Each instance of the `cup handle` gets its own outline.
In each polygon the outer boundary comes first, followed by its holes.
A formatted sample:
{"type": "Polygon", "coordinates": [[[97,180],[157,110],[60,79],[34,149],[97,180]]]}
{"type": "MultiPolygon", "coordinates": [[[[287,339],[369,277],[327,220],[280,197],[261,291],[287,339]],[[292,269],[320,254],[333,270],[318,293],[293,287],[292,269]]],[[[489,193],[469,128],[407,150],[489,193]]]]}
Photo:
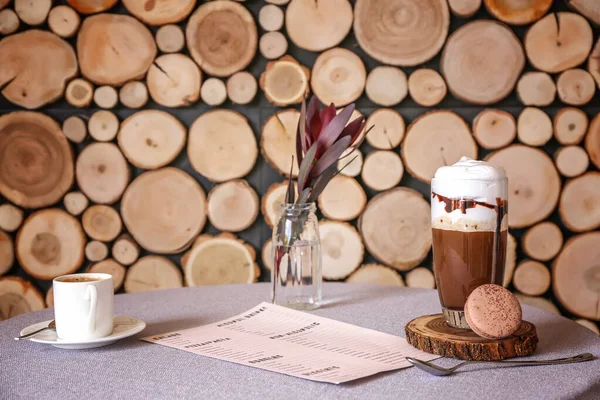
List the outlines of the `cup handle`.
{"type": "Polygon", "coordinates": [[[97,288],[93,285],[89,285],[85,296],[85,300],[90,300],[90,309],[88,317],[88,329],[90,333],[94,332],[96,328],[96,322],[97,300],[97,288]]]}

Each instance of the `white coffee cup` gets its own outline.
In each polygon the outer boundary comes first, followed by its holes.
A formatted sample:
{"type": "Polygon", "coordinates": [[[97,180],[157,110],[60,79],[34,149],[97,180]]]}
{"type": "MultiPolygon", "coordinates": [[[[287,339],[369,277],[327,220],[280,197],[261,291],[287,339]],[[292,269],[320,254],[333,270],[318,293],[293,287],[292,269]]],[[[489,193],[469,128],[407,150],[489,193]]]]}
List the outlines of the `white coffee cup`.
{"type": "Polygon", "coordinates": [[[56,327],[58,339],[81,341],[109,336],[113,330],[113,301],[114,295],[112,275],[103,273],[85,273],[81,274],[64,275],[53,279],[53,289],[56,327]]]}

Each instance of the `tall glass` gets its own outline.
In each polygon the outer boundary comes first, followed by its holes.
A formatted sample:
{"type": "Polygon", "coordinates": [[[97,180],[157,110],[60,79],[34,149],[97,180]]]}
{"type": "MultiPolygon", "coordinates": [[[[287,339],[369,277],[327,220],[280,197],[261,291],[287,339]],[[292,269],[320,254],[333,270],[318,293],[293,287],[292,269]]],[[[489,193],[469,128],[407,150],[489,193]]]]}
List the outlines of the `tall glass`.
{"type": "Polygon", "coordinates": [[[278,218],[273,230],[272,242],[273,246],[272,255],[273,259],[272,284],[272,303],[300,310],[311,310],[319,307],[322,300],[322,278],[320,241],[318,223],[315,203],[308,204],[279,204],[278,209],[278,218]]]}
{"type": "Polygon", "coordinates": [[[452,327],[469,329],[464,314],[464,305],[469,294],[480,285],[492,283],[503,285],[508,226],[507,203],[508,182],[506,178],[485,180],[479,179],[451,179],[446,178],[434,178],[431,183],[431,204],[433,247],[433,264],[440,301],[446,322],[452,327]]]}

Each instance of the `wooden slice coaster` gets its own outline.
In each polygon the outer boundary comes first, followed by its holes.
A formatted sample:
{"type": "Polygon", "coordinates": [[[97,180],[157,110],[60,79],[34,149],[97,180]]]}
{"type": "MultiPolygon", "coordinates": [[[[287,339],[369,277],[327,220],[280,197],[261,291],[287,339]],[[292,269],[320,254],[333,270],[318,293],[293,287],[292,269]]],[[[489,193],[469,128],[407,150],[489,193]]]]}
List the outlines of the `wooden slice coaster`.
{"type": "Polygon", "coordinates": [[[275,31],[271,32],[268,32],[262,35],[259,41],[259,51],[266,59],[271,60],[277,59],[285,55],[286,51],[287,53],[288,45],[287,38],[280,32],[275,31]]]}
{"type": "Polygon", "coordinates": [[[559,12],[547,15],[530,27],[525,36],[524,45],[527,56],[532,66],[539,70],[551,73],[560,72],[578,66],[585,61],[593,46],[593,31],[585,18],[578,14],[567,12],[559,12]]]}
{"type": "Polygon", "coordinates": [[[196,4],[195,0],[178,0],[174,2],[167,0],[153,0],[149,1],[129,0],[123,0],[123,3],[129,12],[146,24],[156,26],[179,22],[185,19],[192,11],[196,4]]]}
{"type": "Polygon", "coordinates": [[[220,182],[243,177],[251,171],[256,161],[258,154],[258,150],[255,136],[246,118],[233,110],[220,109],[203,113],[190,125],[187,148],[188,158],[193,168],[212,182],[220,182]]]}
{"type": "Polygon", "coordinates": [[[478,114],[473,121],[473,134],[480,146],[486,149],[495,149],[504,147],[510,144],[516,136],[517,128],[515,118],[508,112],[496,109],[485,109],[478,114]]]}
{"type": "Polygon", "coordinates": [[[552,274],[553,290],[556,297],[568,311],[581,317],[598,321],[600,317],[600,310],[598,303],[600,288],[600,251],[600,232],[591,232],[572,237],[565,244],[561,252],[554,262],[552,268],[552,274]]]}
{"type": "Polygon", "coordinates": [[[20,21],[16,13],[11,9],[4,9],[0,11],[0,35],[8,35],[13,33],[17,31],[20,25],[20,21]]]}
{"type": "Polygon", "coordinates": [[[523,235],[522,242],[522,246],[525,253],[529,256],[538,260],[545,261],[549,261],[557,255],[561,249],[563,244],[563,235],[559,227],[555,224],[549,221],[545,221],[532,227],[523,235]]]}
{"type": "Polygon", "coordinates": [[[361,174],[363,166],[363,154],[359,149],[355,149],[351,147],[343,152],[337,163],[337,167],[340,174],[351,177],[356,177],[361,174]],[[351,155],[347,156],[349,153],[353,153],[351,155]]]}
{"type": "Polygon", "coordinates": [[[367,201],[367,197],[363,188],[354,178],[341,175],[332,178],[321,194],[318,199],[319,209],[326,218],[341,221],[349,221],[358,217],[366,205],[367,201]]]}
{"type": "Polygon", "coordinates": [[[366,82],[366,70],[363,62],[360,57],[350,50],[342,48],[333,48],[320,54],[313,66],[311,77],[311,87],[313,92],[320,100],[326,104],[333,103],[338,107],[347,105],[355,101],[362,95],[366,82]]]}
{"type": "Polygon", "coordinates": [[[392,269],[388,267],[378,264],[363,264],[360,268],[351,274],[345,281],[346,283],[359,284],[405,286],[402,276],[392,269]]]}
{"type": "Polygon", "coordinates": [[[45,307],[44,299],[39,291],[28,281],[19,277],[13,276],[0,278],[0,321],[1,321],[23,314],[44,309],[45,307]]]}
{"type": "Polygon", "coordinates": [[[67,82],[77,74],[77,59],[74,51],[69,43],[50,32],[32,29],[11,35],[0,40],[0,86],[3,96],[12,103],[28,109],[37,109],[62,97],[67,82]]]}
{"type": "Polygon", "coordinates": [[[123,121],[118,134],[118,144],[125,156],[134,166],[145,169],[154,169],[162,167],[174,160],[184,147],[186,139],[186,127],[176,118],[167,112],[159,110],[142,110],[132,115],[123,121]]]}
{"type": "Polygon", "coordinates": [[[526,25],[538,20],[548,11],[552,4],[552,0],[529,0],[525,1],[515,0],[483,0],[487,9],[493,16],[502,21],[512,25],[526,25]]]}
{"type": "Polygon", "coordinates": [[[574,68],[562,72],[559,76],[556,84],[559,98],[565,104],[580,106],[586,104],[592,100],[596,91],[596,84],[591,74],[584,69],[574,68]]]}
{"type": "Polygon", "coordinates": [[[493,165],[505,169],[509,183],[509,201],[511,208],[509,215],[509,227],[514,228],[524,228],[546,219],[552,212],[557,204],[560,193],[561,183],[559,175],[551,158],[542,150],[522,145],[511,145],[490,155],[486,160],[493,165]]]}
{"type": "Polygon", "coordinates": [[[52,0],[38,0],[34,1],[28,0],[14,0],[14,7],[15,11],[21,20],[28,25],[33,26],[40,25],[45,22],[52,5],[52,0]]]}
{"type": "Polygon", "coordinates": [[[112,255],[114,259],[118,262],[123,265],[130,265],[134,263],[139,258],[140,250],[138,245],[131,236],[127,234],[123,234],[115,241],[112,247],[112,255]]]}
{"type": "Polygon", "coordinates": [[[118,0],[67,0],[68,4],[75,8],[79,12],[83,14],[90,14],[97,13],[108,10],[116,4],[118,0]]]}
{"type": "Polygon", "coordinates": [[[253,75],[245,71],[240,71],[229,77],[226,83],[227,94],[230,100],[235,104],[245,105],[250,103],[256,95],[258,87],[257,82],[253,75]]]}
{"type": "Polygon", "coordinates": [[[147,103],[148,99],[148,90],[146,86],[143,82],[139,81],[130,81],[121,87],[119,94],[119,101],[125,106],[129,108],[141,108],[147,103]]]}
{"type": "Polygon", "coordinates": [[[285,106],[299,103],[305,98],[308,93],[309,88],[308,84],[310,76],[309,70],[290,56],[284,56],[280,60],[268,62],[266,66],[265,71],[261,74],[259,82],[261,89],[263,90],[268,101],[278,106],[285,106]]]}
{"type": "Polygon", "coordinates": [[[405,328],[407,342],[420,350],[437,355],[466,360],[487,361],[495,361],[515,357],[527,356],[533,354],[536,349],[538,341],[535,325],[527,321],[523,321],[515,333],[506,338],[497,340],[482,338],[470,330],[450,327],[445,321],[442,314],[435,314],[418,317],[409,322],[405,328]]]}
{"type": "Polygon", "coordinates": [[[534,71],[536,72],[527,72],[522,75],[518,81],[516,90],[518,98],[524,105],[533,106],[548,106],[554,101],[557,89],[555,84],[551,76],[544,72],[534,71]]]}
{"type": "Polygon", "coordinates": [[[145,249],[152,252],[163,254],[169,254],[178,253],[189,246],[193,240],[201,231],[206,221],[206,198],[203,190],[196,180],[186,173],[178,169],[169,167],[146,172],[136,178],[129,186],[123,196],[121,203],[121,213],[125,226],[138,243],[145,249]]]}
{"type": "Polygon", "coordinates": [[[74,36],[78,29],[81,21],[78,13],[70,7],[64,5],[60,5],[51,9],[48,16],[48,25],[51,30],[60,37],[67,38],[74,36]]]}
{"type": "Polygon", "coordinates": [[[324,1],[306,0],[293,0],[288,6],[286,12],[286,30],[290,38],[295,45],[302,49],[315,52],[319,52],[338,45],[348,34],[352,26],[353,17],[352,4],[347,0],[328,0],[324,1]]]}
{"type": "MultiPolygon", "coordinates": [[[[260,143],[261,153],[267,161],[276,171],[285,176],[289,176],[290,167],[292,162],[292,157],[296,157],[296,137],[297,127],[300,116],[300,112],[294,109],[288,109],[283,111],[277,112],[268,119],[265,123],[262,130],[260,143]]],[[[292,178],[298,177],[298,166],[295,160],[292,169],[292,178]]]]}
{"type": "Polygon", "coordinates": [[[382,191],[390,189],[399,184],[402,178],[404,172],[404,168],[400,156],[394,151],[374,151],[366,156],[363,166],[361,176],[364,184],[370,188],[377,191],[382,191]]]}
{"type": "Polygon", "coordinates": [[[553,130],[552,122],[549,116],[541,109],[533,107],[524,108],[517,119],[517,136],[520,141],[530,146],[543,146],[552,138],[553,130]]]}
{"type": "Polygon", "coordinates": [[[15,260],[14,247],[13,241],[10,235],[0,230],[0,276],[5,274],[11,269],[13,265],[15,260]]]}
{"type": "Polygon", "coordinates": [[[586,151],[580,146],[571,145],[559,148],[555,153],[554,158],[558,170],[563,176],[572,178],[581,175],[588,169],[589,163],[589,157],[586,151]]]}
{"type": "Polygon", "coordinates": [[[571,180],[564,185],[559,205],[559,214],[564,225],[569,229],[575,232],[581,232],[600,228],[600,172],[596,171],[591,171],[571,180]]]}
{"type": "Polygon", "coordinates": [[[0,229],[8,232],[12,232],[17,230],[22,224],[24,215],[24,211],[19,208],[12,205],[12,204],[7,203],[0,205],[0,229]]]}
{"type": "Polygon", "coordinates": [[[82,75],[98,85],[104,85],[119,86],[128,81],[142,78],[151,66],[157,51],[153,35],[148,28],[139,21],[131,16],[118,14],[99,14],[85,18],[77,37],[77,53],[82,75]]]}
{"type": "Polygon", "coordinates": [[[126,273],[126,269],[119,263],[112,259],[106,259],[101,261],[94,264],[88,268],[87,272],[92,273],[106,273],[111,275],[113,279],[113,284],[114,292],[116,292],[122,287],[125,277],[126,273]]]}
{"type": "Polygon", "coordinates": [[[445,165],[452,165],[464,155],[477,160],[477,145],[471,134],[469,125],[457,114],[451,111],[441,110],[435,110],[422,115],[413,121],[408,128],[402,146],[402,152],[406,170],[421,181],[429,183],[438,168],[445,165]]]}
{"type": "Polygon", "coordinates": [[[407,271],[420,264],[427,255],[431,247],[432,240],[430,218],[430,205],[419,192],[408,188],[398,187],[379,194],[370,200],[358,222],[358,226],[369,253],[382,263],[401,271],[407,271]]]}
{"type": "Polygon", "coordinates": [[[572,145],[579,144],[583,139],[588,129],[589,122],[586,113],[580,109],[572,107],[567,107],[562,109],[555,115],[553,123],[555,137],[558,142],[564,145],[572,145]]]}
{"type": "Polygon", "coordinates": [[[26,111],[17,111],[0,116],[0,194],[13,203],[24,208],[36,208],[45,207],[59,202],[72,185],[74,172],[72,150],[58,123],[44,114],[26,111]]]}
{"type": "Polygon", "coordinates": [[[188,286],[228,284],[239,284],[256,282],[260,274],[260,270],[255,262],[255,252],[251,247],[233,235],[225,234],[214,237],[207,235],[201,236],[199,243],[195,244],[183,266],[185,273],[185,280],[188,286]]]}
{"type": "Polygon", "coordinates": [[[179,53],[166,54],[157,58],[149,69],[146,79],[149,93],[153,100],[159,104],[169,108],[188,106],[194,104],[200,96],[200,92],[202,81],[202,73],[194,61],[186,55],[179,53]]]}
{"type": "Polygon", "coordinates": [[[405,0],[358,0],[355,5],[354,32],[360,46],[368,54],[382,63],[400,66],[414,66],[428,61],[438,53],[444,44],[447,36],[450,22],[450,14],[447,2],[443,0],[423,0],[419,1],[405,0]]]}
{"type": "Polygon", "coordinates": [[[362,262],[364,255],[364,247],[360,235],[356,229],[348,223],[332,221],[320,221],[319,227],[321,242],[323,279],[334,280],[344,279],[357,269],[362,262]]]}
{"type": "Polygon", "coordinates": [[[165,257],[159,256],[147,256],[140,259],[128,269],[124,284],[126,293],[132,293],[164,289],[179,288],[183,286],[183,281],[181,272],[174,263],[165,257]]]}
{"type": "Polygon", "coordinates": [[[584,144],[585,148],[588,153],[590,160],[596,167],[600,169],[600,114],[597,114],[591,122],[589,126],[588,132],[584,144]]]}
{"type": "Polygon", "coordinates": [[[130,170],[125,158],[117,146],[112,143],[98,142],[86,146],[80,153],[76,163],[76,175],[77,183],[82,192],[91,200],[96,203],[103,204],[113,204],[120,198],[129,181],[130,174],[130,170]]]}
{"type": "Polygon", "coordinates": [[[39,279],[50,280],[58,276],[73,273],[80,267],[84,259],[85,235],[78,220],[66,212],[59,209],[52,208],[39,211],[29,216],[25,221],[16,238],[16,253],[19,263],[28,274],[39,279]]]}
{"type": "Polygon", "coordinates": [[[400,69],[396,67],[386,66],[379,66],[371,70],[367,78],[365,89],[367,96],[370,100],[376,104],[387,107],[393,106],[398,104],[405,98],[408,93],[408,86],[406,74],[400,69]]]}
{"type": "Polygon", "coordinates": [[[541,262],[531,260],[527,260],[520,263],[515,270],[513,279],[513,283],[516,289],[522,293],[532,296],[537,296],[542,295],[550,288],[551,280],[550,270],[541,262]]]}
{"type": "Polygon", "coordinates": [[[103,242],[109,242],[115,239],[120,233],[122,229],[122,222],[119,213],[114,208],[104,205],[93,205],[84,212],[82,216],[82,221],[83,229],[90,238],[103,242]]]}
{"type": "Polygon", "coordinates": [[[478,11],[481,6],[482,0],[449,0],[448,2],[451,12],[455,15],[462,18],[467,18],[472,16],[478,11]]]}
{"type": "Polygon", "coordinates": [[[68,103],[73,106],[79,108],[84,108],[90,105],[93,99],[94,91],[94,86],[88,81],[81,78],[77,78],[70,81],[66,88],[65,97],[68,103]]]}
{"type": "Polygon", "coordinates": [[[430,107],[439,104],[447,94],[447,86],[442,76],[436,71],[432,69],[421,68],[413,72],[408,79],[408,88],[411,98],[418,104],[425,107],[430,107]]]}
{"type": "Polygon", "coordinates": [[[195,61],[206,73],[218,77],[225,77],[244,69],[253,60],[257,46],[257,29],[252,15],[245,7],[238,3],[227,1],[212,1],[199,6],[189,19],[186,28],[186,38],[188,50],[195,61]]]}
{"type": "Polygon", "coordinates": [[[521,43],[513,31],[503,24],[489,20],[478,20],[467,23],[451,34],[443,51],[440,67],[450,91],[455,97],[471,103],[484,105],[494,103],[503,99],[511,93],[525,65],[525,57],[521,43]]]}
{"type": "Polygon", "coordinates": [[[239,179],[229,181],[216,186],[209,193],[207,199],[207,208],[208,218],[212,225],[221,231],[230,232],[238,232],[250,227],[258,215],[259,211],[259,199],[255,190],[244,180],[239,179]]]}
{"type": "Polygon", "coordinates": [[[182,29],[178,25],[171,24],[160,27],[157,31],[155,37],[156,42],[159,50],[165,53],[174,53],[182,51],[185,45],[185,36],[182,29]]]}

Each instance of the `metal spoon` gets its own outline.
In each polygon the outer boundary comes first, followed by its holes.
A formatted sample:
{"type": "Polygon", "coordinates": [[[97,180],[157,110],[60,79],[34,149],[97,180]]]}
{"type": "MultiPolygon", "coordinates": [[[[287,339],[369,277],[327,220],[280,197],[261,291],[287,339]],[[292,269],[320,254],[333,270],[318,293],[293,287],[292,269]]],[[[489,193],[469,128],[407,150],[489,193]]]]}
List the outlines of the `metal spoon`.
{"type": "Polygon", "coordinates": [[[55,320],[52,320],[48,325],[48,326],[27,334],[14,338],[14,340],[22,340],[27,339],[45,330],[56,330],[56,327],[55,320]]]}
{"type": "Polygon", "coordinates": [[[498,363],[521,366],[551,365],[560,364],[566,364],[587,361],[594,359],[593,355],[589,353],[584,353],[573,357],[550,360],[512,361],[508,360],[490,361],[467,361],[450,368],[444,368],[431,363],[410,357],[406,357],[407,361],[416,367],[431,374],[438,376],[447,376],[453,374],[455,370],[469,364],[489,362],[498,363]]]}

